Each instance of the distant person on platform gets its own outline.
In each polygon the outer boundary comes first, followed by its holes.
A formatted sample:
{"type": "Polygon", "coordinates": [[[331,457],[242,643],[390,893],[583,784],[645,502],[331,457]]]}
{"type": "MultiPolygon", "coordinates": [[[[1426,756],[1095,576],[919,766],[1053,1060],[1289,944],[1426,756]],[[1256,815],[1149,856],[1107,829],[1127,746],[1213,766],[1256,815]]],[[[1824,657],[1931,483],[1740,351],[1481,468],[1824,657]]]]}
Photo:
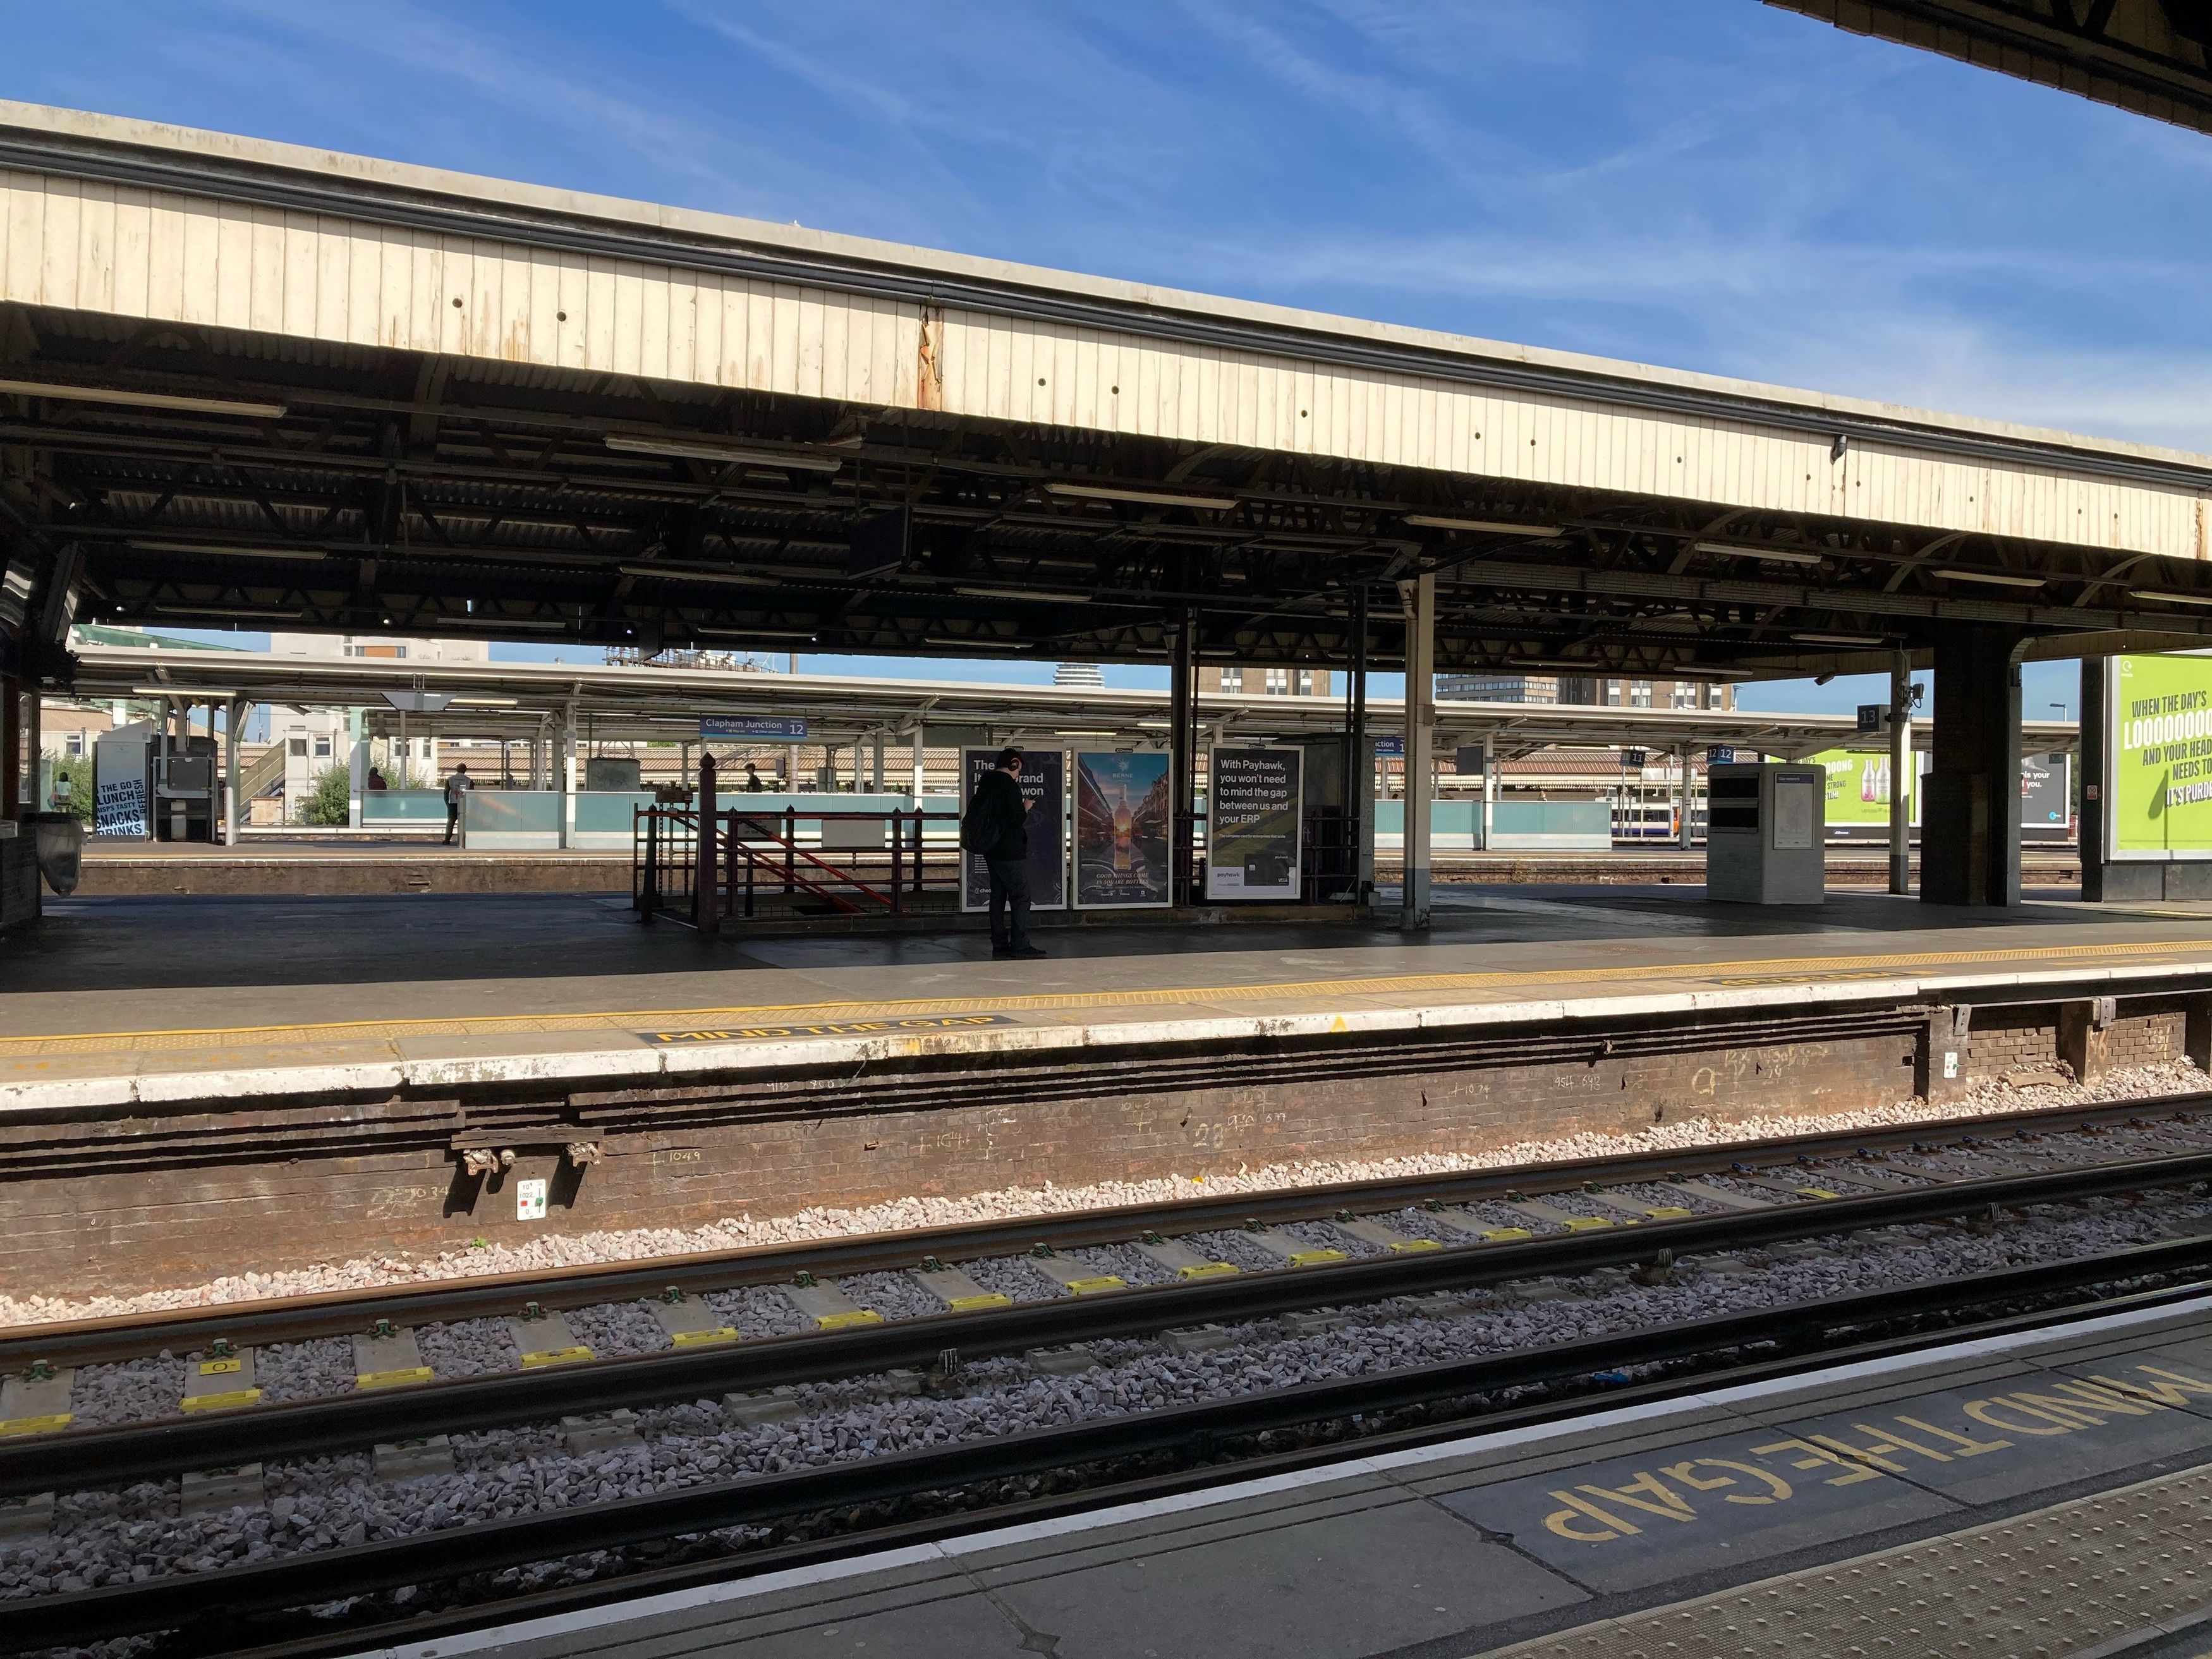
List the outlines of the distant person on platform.
{"type": "Polygon", "coordinates": [[[994,958],[1036,959],[1048,954],[1030,943],[1029,930],[1031,900],[1029,888],[1027,814],[1034,803],[1024,798],[1018,781],[1024,761],[1019,750],[1009,747],[1000,753],[995,768],[976,781],[962,826],[961,842],[964,849],[984,857],[989,878],[989,923],[994,958]]]}
{"type": "Polygon", "coordinates": [[[372,766],[368,774],[366,781],[366,788],[372,792],[386,791],[388,787],[388,783],[379,768],[372,766]]]}
{"type": "Polygon", "coordinates": [[[464,796],[475,787],[469,775],[465,763],[459,763],[446,781],[444,792],[448,817],[444,844],[452,845],[455,831],[459,825],[464,796]]]}
{"type": "Polygon", "coordinates": [[[765,787],[753,763],[748,762],[744,765],[745,776],[744,793],[765,793],[765,787]]]}

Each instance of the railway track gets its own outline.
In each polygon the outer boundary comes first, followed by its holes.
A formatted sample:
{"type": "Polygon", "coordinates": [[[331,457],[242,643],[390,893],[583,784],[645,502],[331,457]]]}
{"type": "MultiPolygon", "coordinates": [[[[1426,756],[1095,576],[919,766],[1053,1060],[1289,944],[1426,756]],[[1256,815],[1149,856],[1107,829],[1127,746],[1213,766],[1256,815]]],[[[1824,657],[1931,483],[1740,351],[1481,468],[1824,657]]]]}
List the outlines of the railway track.
{"type": "MultiPolygon", "coordinates": [[[[1327,1321],[1385,1304],[1398,1316],[1466,1317],[1449,1297],[1479,1286],[1565,1279],[1625,1265],[1663,1279],[1670,1266],[1869,1230],[1992,1222],[2004,1212],[2212,1182],[2212,1095],[2156,1103],[1978,1121],[1971,1134],[1922,1128],[1811,1137],[1680,1153],[1079,1213],[872,1237],[0,1334],[9,1389],[63,1387],[66,1370],[186,1345],[219,1369],[185,1386],[228,1398],[155,1419],[90,1427],[50,1422],[0,1439],[0,1494],[109,1487],[267,1459],[308,1457],[558,1419],[592,1423],[616,1411],[720,1397],[744,1421],[774,1420],[779,1387],[909,1372],[902,1386],[957,1389],[963,1361],[1020,1354],[1049,1368],[1085,1344],[1165,1335],[1187,1345],[1279,1316],[1327,1321]],[[665,1350],[613,1358],[571,1342],[528,1351],[517,1370],[438,1381],[418,1364],[361,1372],[354,1389],[277,1405],[245,1397],[257,1347],[349,1334],[358,1354],[389,1359],[430,1322],[509,1312],[526,1329],[622,1297],[664,1310],[665,1350]],[[702,1311],[717,1291],[779,1285],[809,1328],[749,1340],[702,1311]],[[878,1317],[839,1290],[839,1280],[890,1272],[936,1281],[939,1313],[878,1317]],[[967,1267],[1042,1247],[1038,1269],[1064,1293],[1025,1302],[985,1288],[967,1267]],[[1194,1247],[1231,1231],[1261,1256],[1242,1264],[1194,1247]],[[1152,1262],[1156,1282],[1135,1285],[1084,1254],[1152,1262]]],[[[2212,1269],[2212,1240],[2196,1237],[1951,1282],[1702,1320],[1200,1404],[732,1481],[500,1522],[37,1599],[38,1618],[0,1629],[0,1650],[239,1619],[315,1601],[860,1504],[911,1503],[921,1493],[1134,1458],[1534,1387],[1586,1387],[1593,1373],[1653,1364],[1705,1366],[1779,1342],[1831,1346],[1834,1334],[2212,1269]]]]}

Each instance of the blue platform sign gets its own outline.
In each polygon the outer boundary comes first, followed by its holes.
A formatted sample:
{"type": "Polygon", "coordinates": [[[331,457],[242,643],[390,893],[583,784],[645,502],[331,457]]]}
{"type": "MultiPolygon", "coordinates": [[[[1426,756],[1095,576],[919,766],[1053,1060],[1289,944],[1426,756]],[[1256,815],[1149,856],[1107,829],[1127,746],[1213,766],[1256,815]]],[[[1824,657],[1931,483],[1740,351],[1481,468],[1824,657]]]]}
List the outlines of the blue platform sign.
{"type": "Polygon", "coordinates": [[[1373,740],[1374,752],[1379,757],[1389,758],[1402,758],[1405,754],[1405,738],[1401,735],[1376,737],[1373,740]]]}
{"type": "Polygon", "coordinates": [[[1726,764],[1734,763],[1736,758],[1736,750],[1733,745],[1716,745],[1707,747],[1705,757],[1709,764],[1726,764]]]}
{"type": "Polygon", "coordinates": [[[699,725],[702,739],[732,739],[742,738],[777,741],[802,741],[808,736],[808,723],[804,718],[715,716],[701,716],[699,725]]]}

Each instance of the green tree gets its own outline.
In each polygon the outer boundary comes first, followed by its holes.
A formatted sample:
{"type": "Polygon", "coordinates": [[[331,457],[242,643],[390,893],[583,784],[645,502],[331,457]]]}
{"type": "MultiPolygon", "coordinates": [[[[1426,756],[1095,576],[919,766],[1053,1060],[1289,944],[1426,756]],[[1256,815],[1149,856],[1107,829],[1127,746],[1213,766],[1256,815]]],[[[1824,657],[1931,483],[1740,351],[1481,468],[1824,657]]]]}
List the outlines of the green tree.
{"type": "Polygon", "coordinates": [[[331,766],[317,774],[295,812],[296,822],[307,825],[322,827],[345,826],[349,821],[349,772],[346,767],[331,766]]]}

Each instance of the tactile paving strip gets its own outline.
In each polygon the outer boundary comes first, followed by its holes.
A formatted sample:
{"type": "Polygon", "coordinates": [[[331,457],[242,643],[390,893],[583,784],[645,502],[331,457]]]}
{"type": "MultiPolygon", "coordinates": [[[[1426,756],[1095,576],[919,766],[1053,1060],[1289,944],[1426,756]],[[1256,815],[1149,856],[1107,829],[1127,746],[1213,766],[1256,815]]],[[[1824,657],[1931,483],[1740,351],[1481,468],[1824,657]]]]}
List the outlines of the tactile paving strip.
{"type": "Polygon", "coordinates": [[[1968,1654],[1998,1659],[2044,1659],[2111,1652],[2193,1625],[2212,1608],[2212,1468],[2163,1478],[1916,1543],[1543,1638],[1488,1654],[1487,1659],[1741,1659],[1753,1656],[1883,1656],[1883,1659],[1953,1659],[1968,1654]]]}
{"type": "Polygon", "coordinates": [[[1799,982],[2025,963],[2045,969],[2118,957],[2202,959],[2212,953],[2212,939],[1997,949],[1635,964],[1516,972],[1438,973],[1224,986],[1192,986],[868,1002],[805,1003],[561,1014],[329,1022],[313,1024],[0,1036],[0,1058],[179,1049],[223,1038],[258,1047],[435,1036],[477,1036],[603,1030],[674,1030],[805,1017],[815,1022],[882,1019],[940,1013],[1090,1009],[1447,992],[1485,992],[1684,978],[1706,982],[1799,982]]]}

